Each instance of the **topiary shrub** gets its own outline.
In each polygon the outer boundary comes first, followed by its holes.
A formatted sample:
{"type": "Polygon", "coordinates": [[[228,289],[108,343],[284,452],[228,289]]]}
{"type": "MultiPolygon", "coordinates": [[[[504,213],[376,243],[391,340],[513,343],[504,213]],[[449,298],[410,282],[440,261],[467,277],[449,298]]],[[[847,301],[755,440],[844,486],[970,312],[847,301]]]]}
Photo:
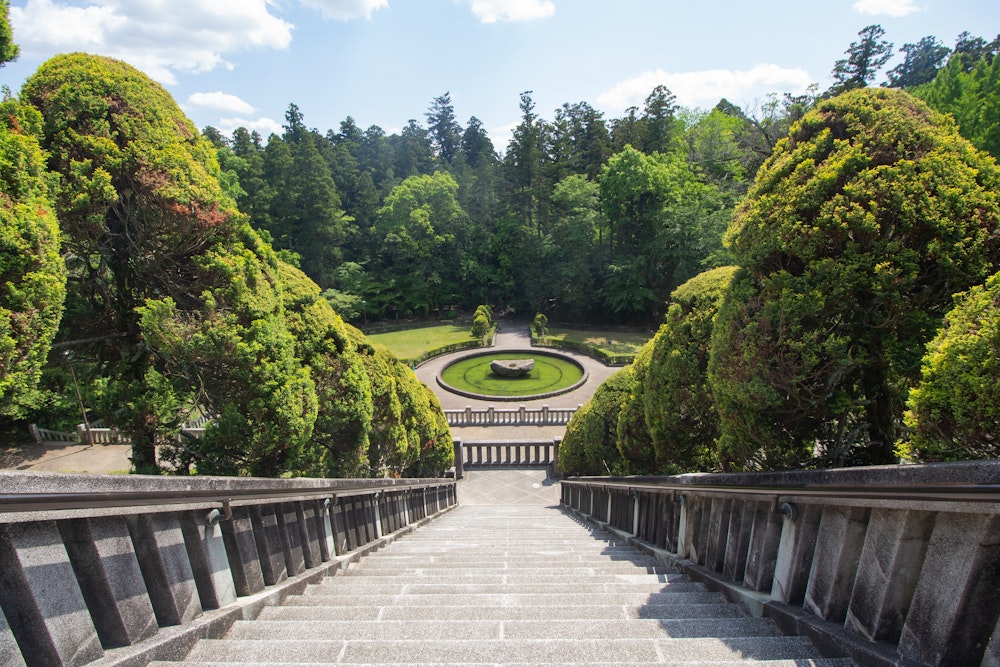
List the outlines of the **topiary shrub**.
{"type": "Polygon", "coordinates": [[[987,279],[985,285],[975,287],[956,298],[956,304],[946,317],[944,327],[928,345],[923,361],[922,382],[910,392],[907,423],[912,430],[912,440],[900,445],[900,454],[909,459],[923,462],[974,459],[1000,458],[1000,272],[987,279]]]}

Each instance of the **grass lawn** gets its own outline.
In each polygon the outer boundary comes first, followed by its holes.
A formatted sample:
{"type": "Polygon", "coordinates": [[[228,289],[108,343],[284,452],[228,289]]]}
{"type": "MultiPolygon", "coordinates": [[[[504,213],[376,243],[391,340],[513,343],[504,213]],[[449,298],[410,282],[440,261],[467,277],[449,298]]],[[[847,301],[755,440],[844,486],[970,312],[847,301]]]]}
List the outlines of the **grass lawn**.
{"type": "Polygon", "coordinates": [[[631,332],[604,330],[597,329],[591,330],[562,329],[555,327],[547,328],[548,337],[563,340],[590,345],[613,355],[636,355],[642,346],[652,338],[654,334],[650,332],[631,332]]]}
{"type": "Polygon", "coordinates": [[[379,334],[371,334],[367,337],[374,343],[385,346],[397,357],[401,359],[413,359],[431,350],[473,339],[470,326],[466,324],[458,325],[447,324],[379,334]]]}

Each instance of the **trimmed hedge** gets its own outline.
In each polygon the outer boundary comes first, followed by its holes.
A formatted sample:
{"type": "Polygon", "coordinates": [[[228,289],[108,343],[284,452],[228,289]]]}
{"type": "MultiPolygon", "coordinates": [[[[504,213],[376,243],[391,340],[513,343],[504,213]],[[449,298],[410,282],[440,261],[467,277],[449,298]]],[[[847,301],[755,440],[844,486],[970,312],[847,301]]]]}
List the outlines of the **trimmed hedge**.
{"type": "Polygon", "coordinates": [[[483,342],[477,339],[472,339],[451,344],[430,350],[412,358],[400,359],[403,363],[414,367],[432,358],[449,353],[492,346],[496,332],[496,325],[493,325],[483,342]]]}
{"type": "Polygon", "coordinates": [[[610,353],[594,345],[548,337],[542,338],[532,335],[532,346],[567,349],[581,352],[598,359],[609,366],[627,366],[635,360],[635,354],[618,354],[610,353]]]}

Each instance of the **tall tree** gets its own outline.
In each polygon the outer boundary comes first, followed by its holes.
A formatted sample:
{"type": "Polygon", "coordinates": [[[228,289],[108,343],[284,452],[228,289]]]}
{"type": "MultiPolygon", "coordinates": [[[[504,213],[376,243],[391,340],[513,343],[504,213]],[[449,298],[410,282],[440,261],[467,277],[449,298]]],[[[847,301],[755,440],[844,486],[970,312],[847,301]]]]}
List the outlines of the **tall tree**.
{"type": "Polygon", "coordinates": [[[133,466],[140,471],[156,470],[155,438],[173,432],[191,411],[199,408],[217,418],[205,441],[216,444],[218,457],[201,462],[201,470],[219,464],[245,474],[278,474],[291,451],[303,445],[310,432],[316,408],[312,381],[293,355],[292,340],[284,326],[274,254],[257,236],[220,186],[214,147],[201,137],[164,88],[125,63],[97,56],[70,54],[49,59],[23,86],[23,99],[42,111],[41,142],[49,156],[48,167],[63,178],[56,204],[67,252],[75,257],[68,285],[76,317],[63,319],[62,340],[77,341],[76,352],[90,356],[108,378],[106,419],[131,433],[133,466]]]}
{"type": "Polygon", "coordinates": [[[462,130],[456,120],[454,110],[449,91],[434,99],[426,115],[428,126],[428,134],[435,156],[446,165],[450,165],[459,154],[461,144],[462,130]]]}
{"type": "Polygon", "coordinates": [[[726,241],[744,271],[735,278],[716,320],[709,374],[721,418],[723,463],[738,468],[785,466],[803,460],[819,447],[828,464],[891,463],[907,390],[919,377],[920,355],[951,303],[953,292],[981,283],[1000,261],[1000,168],[959,136],[952,122],[903,91],[888,89],[855,90],[824,102],[798,122],[765,165],[734,216],[726,241]]]}
{"type": "Polygon", "coordinates": [[[925,36],[916,44],[906,43],[899,51],[905,54],[903,62],[887,72],[888,79],[885,86],[898,88],[910,88],[932,81],[951,51],[932,36],[925,36]]]}
{"type": "Polygon", "coordinates": [[[829,97],[854,89],[867,87],[877,76],[879,72],[891,58],[893,53],[893,44],[884,39],[885,31],[880,25],[869,25],[858,33],[859,41],[851,43],[845,53],[847,57],[836,61],[831,77],[834,83],[824,96],[829,97]]]}
{"type": "Polygon", "coordinates": [[[403,179],[413,176],[430,174],[433,169],[433,153],[432,144],[427,131],[416,120],[410,119],[399,135],[394,135],[390,139],[394,152],[394,171],[397,178],[403,179]]]}
{"type": "Polygon", "coordinates": [[[520,99],[521,121],[514,131],[513,136],[505,154],[504,167],[511,209],[518,214],[526,227],[538,231],[540,199],[544,153],[542,149],[542,128],[538,116],[534,110],[535,104],[531,97],[532,91],[521,92],[520,99]]]}
{"type": "Polygon", "coordinates": [[[657,85],[646,99],[644,105],[644,112],[641,119],[644,130],[644,151],[648,153],[657,152],[666,152],[671,149],[673,140],[677,135],[677,131],[675,114],[677,110],[676,97],[665,85],[657,85]]]}

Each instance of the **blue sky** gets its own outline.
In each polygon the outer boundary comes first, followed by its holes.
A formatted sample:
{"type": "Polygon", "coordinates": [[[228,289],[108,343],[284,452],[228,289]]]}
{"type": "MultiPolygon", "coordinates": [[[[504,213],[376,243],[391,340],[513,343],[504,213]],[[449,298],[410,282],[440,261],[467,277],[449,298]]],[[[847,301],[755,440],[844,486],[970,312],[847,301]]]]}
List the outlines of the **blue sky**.
{"type": "Polygon", "coordinates": [[[863,27],[878,22],[897,48],[931,34],[950,47],[963,30],[990,40],[1000,32],[1000,2],[993,0],[785,0],[732,1],[616,0],[11,0],[10,18],[23,56],[0,71],[0,82],[16,90],[40,63],[58,52],[85,51],[123,58],[163,83],[199,128],[210,124],[227,132],[240,124],[266,135],[279,130],[289,103],[297,103],[309,127],[335,130],[348,114],[363,128],[375,123],[391,134],[412,118],[422,123],[433,98],[449,91],[460,125],[477,115],[502,151],[519,116],[519,93],[531,89],[538,114],[549,120],[563,103],[588,102],[613,119],[631,105],[639,106],[655,85],[666,84],[684,106],[710,108],[723,96],[751,111],[771,92],[802,92],[811,82],[826,90],[831,69],[863,27]]]}

